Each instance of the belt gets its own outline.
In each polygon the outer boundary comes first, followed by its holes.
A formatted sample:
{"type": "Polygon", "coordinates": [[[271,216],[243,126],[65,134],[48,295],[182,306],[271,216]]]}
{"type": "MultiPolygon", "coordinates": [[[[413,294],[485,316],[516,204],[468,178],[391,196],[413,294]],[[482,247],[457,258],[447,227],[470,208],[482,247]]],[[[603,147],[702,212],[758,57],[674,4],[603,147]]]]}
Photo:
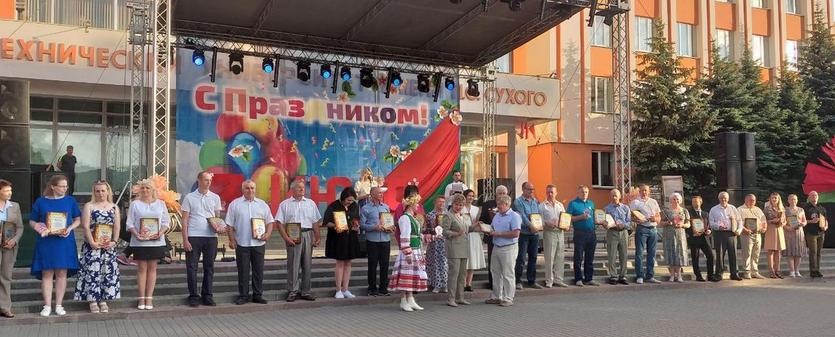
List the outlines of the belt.
{"type": "Polygon", "coordinates": [[[314,229],[310,228],[303,228],[302,227],[301,232],[306,232],[311,231],[314,229]]]}
{"type": "Polygon", "coordinates": [[[606,229],[610,231],[615,231],[620,232],[628,229],[624,228],[622,229],[614,228],[609,228],[611,229],[606,229]]]}
{"type": "Polygon", "coordinates": [[[519,243],[513,243],[509,244],[500,246],[498,245],[494,245],[494,247],[502,248],[518,244],[519,243]]]}

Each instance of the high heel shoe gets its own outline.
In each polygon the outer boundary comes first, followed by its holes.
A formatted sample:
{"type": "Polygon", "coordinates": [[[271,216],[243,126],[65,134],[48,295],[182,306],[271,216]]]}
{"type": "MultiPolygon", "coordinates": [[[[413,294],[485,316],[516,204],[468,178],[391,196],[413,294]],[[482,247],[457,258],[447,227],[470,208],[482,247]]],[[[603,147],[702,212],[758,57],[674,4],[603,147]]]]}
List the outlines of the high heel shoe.
{"type": "Polygon", "coordinates": [[[138,297],[139,304],[137,305],[137,309],[140,310],[144,310],[146,309],[145,302],[146,297],[138,297]]]}

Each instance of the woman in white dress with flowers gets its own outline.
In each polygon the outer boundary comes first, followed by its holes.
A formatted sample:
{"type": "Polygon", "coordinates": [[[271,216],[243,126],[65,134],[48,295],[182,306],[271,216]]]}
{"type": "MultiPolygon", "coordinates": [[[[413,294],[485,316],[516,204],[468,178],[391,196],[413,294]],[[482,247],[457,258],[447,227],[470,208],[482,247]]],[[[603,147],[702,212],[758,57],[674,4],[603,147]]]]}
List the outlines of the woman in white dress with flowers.
{"type": "Polygon", "coordinates": [[[420,195],[414,194],[403,200],[405,211],[398,221],[397,237],[400,249],[400,253],[395,261],[390,281],[391,290],[401,291],[401,297],[400,308],[405,311],[424,310],[416,303],[413,293],[427,291],[427,276],[425,268],[425,259],[421,247],[421,240],[420,225],[415,218],[416,208],[421,199],[420,195]]]}

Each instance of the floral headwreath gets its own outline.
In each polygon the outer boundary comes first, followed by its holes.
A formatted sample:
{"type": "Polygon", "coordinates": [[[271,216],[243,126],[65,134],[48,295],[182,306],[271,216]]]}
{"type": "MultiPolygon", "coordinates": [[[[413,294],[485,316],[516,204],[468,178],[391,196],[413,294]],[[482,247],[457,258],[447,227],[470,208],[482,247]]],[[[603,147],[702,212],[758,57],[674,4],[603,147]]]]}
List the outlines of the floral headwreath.
{"type": "Polygon", "coordinates": [[[403,200],[405,206],[412,206],[416,205],[421,202],[422,197],[418,194],[413,194],[403,200]]]}

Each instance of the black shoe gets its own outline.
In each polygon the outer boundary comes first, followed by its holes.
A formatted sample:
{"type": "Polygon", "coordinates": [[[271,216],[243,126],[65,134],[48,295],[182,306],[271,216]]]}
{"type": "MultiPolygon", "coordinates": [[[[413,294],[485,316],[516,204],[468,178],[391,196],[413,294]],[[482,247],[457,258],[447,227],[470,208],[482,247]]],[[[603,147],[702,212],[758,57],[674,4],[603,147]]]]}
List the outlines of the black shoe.
{"type": "Polygon", "coordinates": [[[609,278],[607,282],[608,284],[612,285],[616,285],[617,283],[617,279],[615,278],[609,278]]]}
{"type": "Polygon", "coordinates": [[[238,296],[234,302],[234,304],[238,305],[242,305],[247,303],[248,301],[247,297],[245,296],[238,296]]]}
{"type": "Polygon", "coordinates": [[[384,290],[379,292],[378,296],[390,296],[391,294],[388,290],[384,290]]]}
{"type": "Polygon", "coordinates": [[[723,280],[722,276],[712,276],[714,277],[710,280],[713,282],[719,282],[723,280]]]}
{"type": "Polygon", "coordinates": [[[297,295],[294,293],[289,293],[286,299],[287,302],[293,302],[297,299],[297,295]]]}
{"type": "Polygon", "coordinates": [[[189,297],[188,300],[188,305],[191,307],[198,307],[200,303],[199,297],[189,297]]]}
{"type": "Polygon", "coordinates": [[[379,294],[377,290],[369,290],[368,292],[368,296],[372,297],[376,297],[380,295],[379,294]]]}
{"type": "Polygon", "coordinates": [[[625,285],[629,285],[629,284],[625,278],[621,278],[617,280],[617,283],[620,284],[625,285]]]}
{"type": "Polygon", "coordinates": [[[465,287],[464,291],[467,292],[473,292],[473,290],[472,286],[465,286],[465,287]]]}
{"type": "Polygon", "coordinates": [[[268,302],[268,301],[264,299],[264,298],[260,296],[255,296],[257,297],[253,297],[252,300],[253,303],[263,304],[267,304],[268,302]]]}
{"type": "Polygon", "coordinates": [[[216,306],[216,304],[212,297],[203,297],[202,299],[202,303],[203,305],[212,306],[216,306]]]}
{"type": "Polygon", "coordinates": [[[315,301],[315,297],[311,294],[304,294],[300,296],[301,299],[309,301],[315,301]]]}
{"type": "Polygon", "coordinates": [[[696,281],[701,282],[705,282],[705,280],[701,275],[697,275],[696,277],[696,281]]]}
{"type": "Polygon", "coordinates": [[[733,276],[732,278],[731,276],[731,280],[740,281],[744,280],[741,277],[737,276],[733,276]]]}

